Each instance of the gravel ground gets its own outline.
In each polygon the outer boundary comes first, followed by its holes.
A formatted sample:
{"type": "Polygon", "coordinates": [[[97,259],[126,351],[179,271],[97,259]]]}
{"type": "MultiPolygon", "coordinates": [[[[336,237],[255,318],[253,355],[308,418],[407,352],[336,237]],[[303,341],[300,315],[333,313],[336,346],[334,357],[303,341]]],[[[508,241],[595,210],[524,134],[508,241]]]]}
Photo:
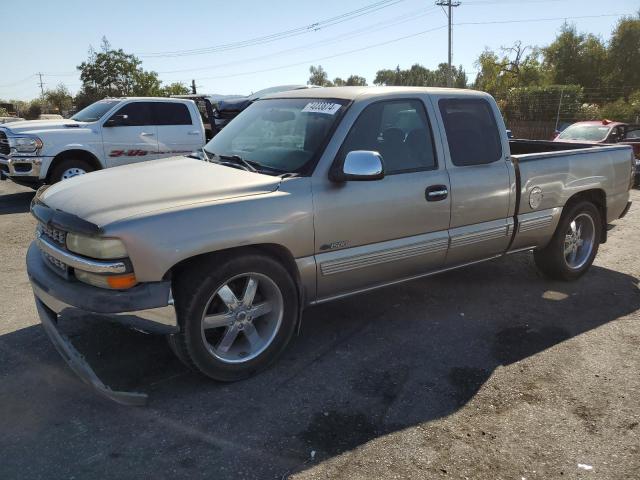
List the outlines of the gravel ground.
{"type": "MultiPolygon", "coordinates": [[[[577,283],[546,282],[535,270],[530,254],[521,254],[310,309],[305,314],[302,332],[276,366],[249,381],[221,385],[186,371],[171,354],[162,338],[140,334],[90,318],[78,318],[61,326],[105,380],[115,387],[150,392],[150,406],[142,408],[123,407],[99,398],[76,379],[53,348],[39,325],[25,271],[24,257],[36,225],[27,210],[33,193],[9,182],[0,183],[0,388],[0,479],[107,478],[308,479],[325,478],[548,479],[553,478],[640,479],[640,292],[638,288],[640,213],[636,207],[612,230],[591,271],[577,283]]],[[[640,205],[640,191],[632,192],[636,205],[640,205]]]]}

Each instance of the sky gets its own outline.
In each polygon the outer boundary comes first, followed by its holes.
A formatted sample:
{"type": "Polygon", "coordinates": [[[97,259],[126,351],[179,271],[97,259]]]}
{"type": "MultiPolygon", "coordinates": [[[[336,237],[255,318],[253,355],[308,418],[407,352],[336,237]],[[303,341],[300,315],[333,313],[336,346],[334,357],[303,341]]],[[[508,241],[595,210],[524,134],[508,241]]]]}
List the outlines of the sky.
{"type": "MultiPolygon", "coordinates": [[[[203,0],[172,1],[156,0],[113,0],[106,2],[29,0],[29,21],[1,22],[0,99],[30,100],[40,95],[39,71],[46,90],[62,83],[74,94],[82,86],[76,67],[87,58],[90,45],[98,48],[104,35],[114,47],[139,56],[143,69],[157,71],[164,84],[180,81],[189,84],[195,79],[199,94],[247,94],[273,85],[307,83],[310,65],[322,65],[331,79],[356,74],[365,77],[372,84],[376,71],[385,68],[407,68],[416,62],[432,69],[447,59],[447,16],[432,0],[324,0],[320,1],[296,0],[237,0],[230,2],[203,0]]],[[[607,40],[620,15],[638,13],[638,0],[619,0],[613,3],[594,0],[463,0],[453,11],[453,64],[464,66],[471,82],[475,77],[475,60],[486,47],[496,50],[520,40],[525,45],[544,46],[553,40],[565,19],[581,31],[595,34],[607,40]]],[[[26,4],[8,0],[0,0],[0,10],[7,19],[23,18],[26,4]]]]}

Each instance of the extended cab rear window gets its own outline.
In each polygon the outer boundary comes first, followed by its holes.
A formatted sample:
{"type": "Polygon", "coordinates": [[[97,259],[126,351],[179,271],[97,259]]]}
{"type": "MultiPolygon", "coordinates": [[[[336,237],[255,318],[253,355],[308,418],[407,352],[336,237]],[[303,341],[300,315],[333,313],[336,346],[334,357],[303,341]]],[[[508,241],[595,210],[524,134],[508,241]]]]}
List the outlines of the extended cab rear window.
{"type": "Polygon", "coordinates": [[[164,102],[153,102],[155,125],[192,125],[192,120],[189,111],[186,105],[182,103],[164,102]]]}
{"type": "Polygon", "coordinates": [[[444,125],[452,163],[456,166],[465,166],[489,164],[502,158],[502,146],[497,124],[491,107],[485,99],[441,99],[438,104],[444,125]]]}

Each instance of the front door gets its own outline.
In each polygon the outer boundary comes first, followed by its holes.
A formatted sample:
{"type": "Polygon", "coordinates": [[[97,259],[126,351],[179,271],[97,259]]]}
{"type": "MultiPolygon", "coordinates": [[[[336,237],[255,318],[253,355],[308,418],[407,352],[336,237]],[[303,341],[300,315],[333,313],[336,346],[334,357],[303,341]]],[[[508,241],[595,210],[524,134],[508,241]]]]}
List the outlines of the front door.
{"type": "Polygon", "coordinates": [[[496,115],[488,101],[476,98],[443,98],[437,101],[441,124],[446,135],[448,150],[447,166],[451,184],[452,205],[451,210],[450,243],[446,264],[452,266],[487,258],[503,253],[508,247],[513,231],[513,220],[510,214],[511,181],[508,165],[508,147],[503,146],[496,115]]]}
{"type": "Polygon", "coordinates": [[[160,156],[166,156],[185,155],[201,148],[205,144],[204,133],[199,125],[194,125],[192,117],[186,104],[177,102],[153,102],[154,120],[157,127],[157,136],[160,156]]]}
{"type": "Polygon", "coordinates": [[[448,229],[450,212],[449,181],[444,165],[438,158],[432,130],[423,101],[418,99],[375,102],[363,110],[349,132],[336,158],[336,164],[340,164],[348,152],[358,150],[377,151],[382,155],[385,169],[385,178],[375,181],[352,181],[334,184],[326,178],[314,178],[313,191],[314,197],[318,299],[322,300],[414,276],[439,268],[443,265],[448,245],[448,229]]]}
{"type": "Polygon", "coordinates": [[[102,131],[103,145],[108,167],[112,167],[136,162],[150,160],[158,158],[158,150],[157,127],[153,124],[151,108],[151,102],[132,102],[123,106],[108,118],[103,125],[102,131]]]}

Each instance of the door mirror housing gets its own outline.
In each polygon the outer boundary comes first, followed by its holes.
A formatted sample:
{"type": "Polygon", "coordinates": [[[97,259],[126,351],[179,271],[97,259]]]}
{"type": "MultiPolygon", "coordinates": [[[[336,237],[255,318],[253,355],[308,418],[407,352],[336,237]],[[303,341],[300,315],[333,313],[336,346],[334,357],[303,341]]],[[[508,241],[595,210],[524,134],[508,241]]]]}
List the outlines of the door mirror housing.
{"type": "Polygon", "coordinates": [[[370,181],[384,179],[384,163],[381,154],[375,151],[356,150],[349,152],[346,156],[342,165],[335,169],[330,175],[331,180],[338,182],[353,181],[370,181]]]}
{"type": "Polygon", "coordinates": [[[128,119],[128,115],[124,114],[116,114],[111,117],[105,122],[103,126],[106,127],[111,127],[122,126],[126,124],[128,119]]]}

